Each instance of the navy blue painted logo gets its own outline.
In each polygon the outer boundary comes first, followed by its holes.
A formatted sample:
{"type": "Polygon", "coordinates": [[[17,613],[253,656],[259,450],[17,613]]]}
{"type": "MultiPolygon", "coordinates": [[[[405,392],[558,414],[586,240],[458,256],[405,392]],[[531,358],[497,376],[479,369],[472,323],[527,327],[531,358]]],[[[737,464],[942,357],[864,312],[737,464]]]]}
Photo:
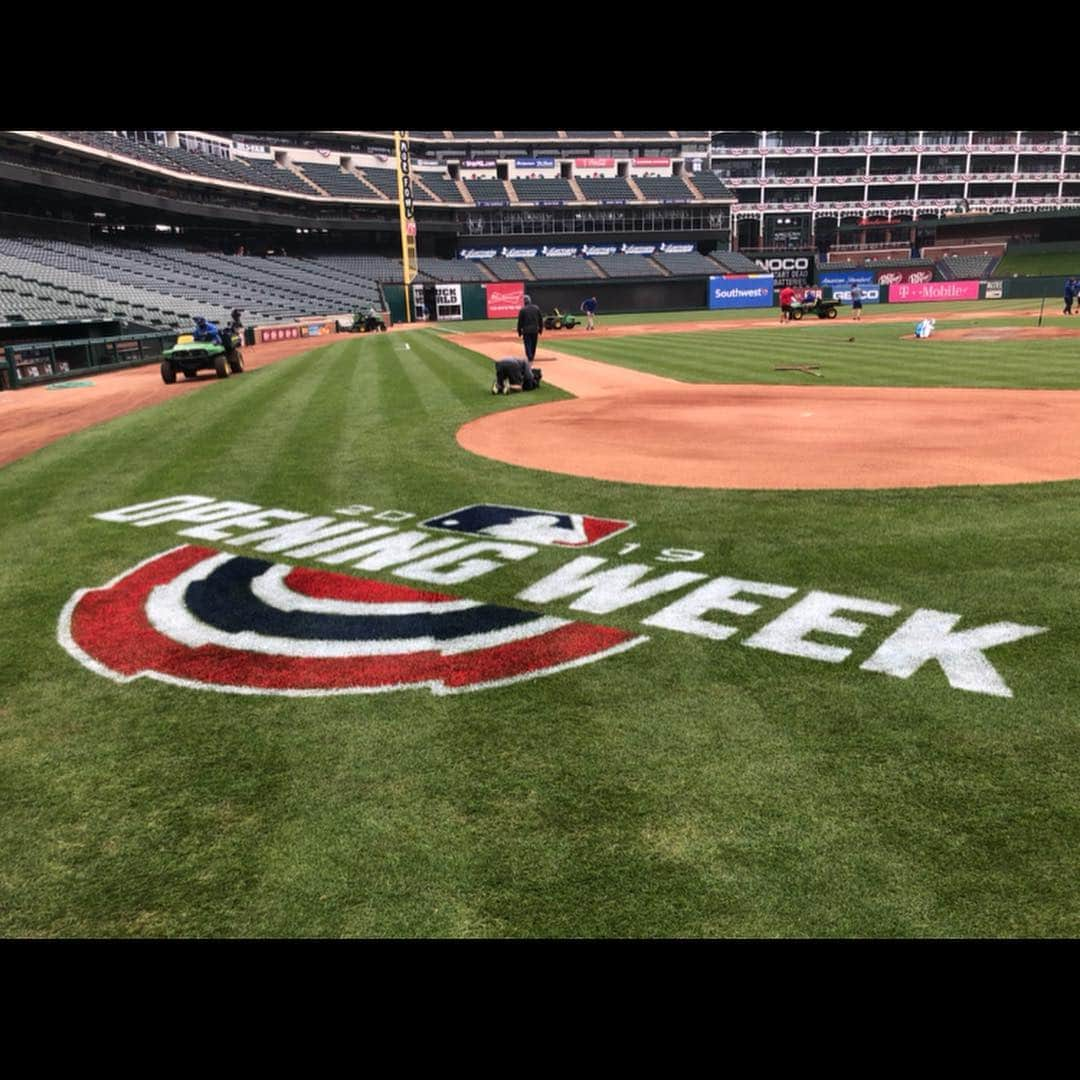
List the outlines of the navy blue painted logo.
{"type": "Polygon", "coordinates": [[[610,537],[633,527],[633,522],[562,512],[515,507],[496,504],[473,504],[429,519],[421,523],[424,527],[479,535],[500,539],[554,546],[573,547],[593,546],[610,537]]]}

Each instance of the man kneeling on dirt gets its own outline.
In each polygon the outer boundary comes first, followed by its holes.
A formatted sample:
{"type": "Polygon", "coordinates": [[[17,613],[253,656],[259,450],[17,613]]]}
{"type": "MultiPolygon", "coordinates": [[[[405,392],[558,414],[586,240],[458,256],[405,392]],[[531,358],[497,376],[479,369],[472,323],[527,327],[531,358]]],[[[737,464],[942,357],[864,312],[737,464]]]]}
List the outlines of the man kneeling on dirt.
{"type": "Polygon", "coordinates": [[[506,394],[512,391],[527,391],[537,389],[543,376],[539,369],[534,370],[527,359],[505,358],[494,362],[496,379],[491,388],[492,394],[506,394]]]}

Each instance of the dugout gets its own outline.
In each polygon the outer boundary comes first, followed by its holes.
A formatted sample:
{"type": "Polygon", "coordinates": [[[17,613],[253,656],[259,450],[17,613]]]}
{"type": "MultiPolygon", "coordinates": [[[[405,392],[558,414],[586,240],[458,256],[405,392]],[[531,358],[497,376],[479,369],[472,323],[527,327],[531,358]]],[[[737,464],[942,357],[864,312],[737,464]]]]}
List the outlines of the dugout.
{"type": "MultiPolygon", "coordinates": [[[[637,279],[600,279],[578,280],[568,282],[524,280],[524,291],[547,314],[557,307],[564,312],[578,314],[583,300],[593,295],[597,299],[599,316],[640,312],[706,310],[708,303],[708,278],[703,276],[637,279]]],[[[483,286],[472,282],[460,285],[464,319],[484,319],[486,314],[483,286]]],[[[394,322],[405,321],[404,292],[402,285],[382,285],[394,322]]]]}

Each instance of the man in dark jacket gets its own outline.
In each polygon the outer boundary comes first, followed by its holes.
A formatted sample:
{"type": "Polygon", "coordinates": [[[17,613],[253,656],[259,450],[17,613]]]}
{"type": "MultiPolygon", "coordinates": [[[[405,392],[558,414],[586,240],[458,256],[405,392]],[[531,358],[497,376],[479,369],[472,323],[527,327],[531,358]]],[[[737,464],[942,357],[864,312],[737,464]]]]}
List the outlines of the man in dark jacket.
{"type": "Polygon", "coordinates": [[[495,362],[495,381],[490,389],[492,394],[507,394],[514,391],[528,391],[538,389],[543,375],[539,368],[533,369],[529,361],[515,358],[506,358],[495,362]]]}
{"type": "Polygon", "coordinates": [[[538,338],[543,331],[543,320],[539,307],[532,303],[530,296],[526,295],[522,298],[524,302],[519,312],[517,326],[518,336],[522,338],[527,360],[531,363],[535,356],[538,338]]]}

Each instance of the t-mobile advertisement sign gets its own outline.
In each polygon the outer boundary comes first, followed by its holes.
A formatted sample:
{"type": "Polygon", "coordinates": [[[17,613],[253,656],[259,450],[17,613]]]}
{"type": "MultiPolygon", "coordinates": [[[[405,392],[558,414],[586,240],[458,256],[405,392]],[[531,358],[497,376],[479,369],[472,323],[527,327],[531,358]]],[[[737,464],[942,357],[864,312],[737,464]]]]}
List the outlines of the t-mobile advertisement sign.
{"type": "Polygon", "coordinates": [[[818,285],[831,287],[833,299],[846,303],[851,303],[851,288],[855,283],[861,287],[863,304],[880,302],[881,289],[874,281],[874,271],[870,270],[841,272],[837,271],[819,273],[818,285]]]}
{"type": "Polygon", "coordinates": [[[510,283],[488,283],[484,285],[486,294],[487,318],[503,318],[516,316],[523,305],[524,287],[524,282],[512,282],[510,283]]]}
{"type": "Polygon", "coordinates": [[[917,284],[911,283],[904,283],[890,286],[889,296],[890,302],[899,303],[968,300],[978,300],[980,281],[974,280],[917,284]]]}
{"type": "Polygon", "coordinates": [[[773,304],[774,279],[771,274],[741,276],[737,275],[711,276],[709,280],[709,309],[728,308],[767,307],[773,304]]]}

